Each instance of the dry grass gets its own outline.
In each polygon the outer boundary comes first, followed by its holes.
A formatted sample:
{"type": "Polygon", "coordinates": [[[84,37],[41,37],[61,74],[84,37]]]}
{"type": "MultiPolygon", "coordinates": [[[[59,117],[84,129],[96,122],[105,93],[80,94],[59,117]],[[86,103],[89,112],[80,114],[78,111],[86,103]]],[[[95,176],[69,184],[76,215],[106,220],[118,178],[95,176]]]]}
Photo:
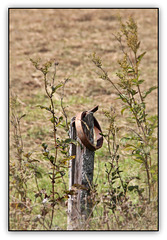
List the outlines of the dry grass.
{"type": "MultiPolygon", "coordinates": [[[[44,61],[54,59],[59,62],[57,73],[57,81],[61,81],[68,76],[71,80],[68,83],[65,89],[65,103],[67,107],[67,112],[69,120],[79,111],[87,110],[98,104],[99,110],[96,115],[103,129],[106,130],[106,121],[102,111],[112,105],[118,114],[120,124],[125,124],[120,114],[120,106],[117,100],[115,91],[104,81],[100,80],[97,76],[95,67],[88,56],[94,52],[102,58],[105,68],[113,79],[116,79],[115,74],[119,67],[117,61],[121,56],[121,51],[118,43],[113,35],[119,30],[119,24],[117,18],[119,13],[124,21],[131,14],[137,22],[138,26],[139,37],[141,41],[141,51],[147,51],[141,66],[142,70],[141,75],[145,82],[144,89],[158,84],[157,73],[158,69],[157,65],[158,57],[157,52],[158,48],[157,27],[157,9],[9,9],[10,18],[9,22],[10,37],[9,35],[10,47],[10,93],[17,95],[20,105],[21,111],[27,114],[22,124],[22,131],[24,142],[25,151],[29,151],[30,148],[37,150],[44,139],[49,141],[52,137],[50,127],[48,121],[48,115],[35,107],[38,104],[47,105],[47,100],[44,95],[42,75],[34,69],[29,59],[35,59],[40,57],[44,61]]],[[[155,90],[147,99],[148,112],[151,114],[157,114],[157,93],[155,90]]],[[[150,229],[156,229],[157,224],[152,222],[150,229]]],[[[11,145],[11,160],[14,159],[14,152],[11,145]]],[[[55,95],[55,101],[59,102],[59,95],[55,95]]],[[[133,229],[133,226],[125,226],[129,229],[133,229]]],[[[140,223],[136,228],[142,228],[140,223]]],[[[156,219],[156,212],[153,218],[156,219]]],[[[59,132],[60,136],[63,133],[59,132]]]]}
{"type": "MultiPolygon", "coordinates": [[[[65,92],[67,98],[65,99],[67,103],[69,98],[75,98],[69,106],[68,111],[69,120],[73,117],[77,111],[88,109],[97,104],[102,109],[111,104],[119,111],[114,90],[108,87],[108,83],[100,81],[95,72],[95,68],[89,59],[89,55],[95,52],[102,57],[103,62],[111,77],[116,78],[115,73],[118,68],[117,60],[120,59],[121,53],[119,46],[113,35],[119,30],[119,24],[116,16],[120,14],[124,20],[130,15],[134,16],[138,24],[139,37],[141,40],[141,51],[148,51],[143,61],[143,69],[142,76],[146,81],[144,88],[148,88],[153,85],[157,85],[157,9],[75,9],[10,9],[10,91],[18,95],[24,109],[24,104],[31,106],[32,99],[43,94],[42,90],[42,76],[33,69],[29,59],[39,57],[45,61],[49,59],[54,59],[59,62],[57,81],[61,81],[66,77],[70,77],[72,82],[69,82],[65,92]]],[[[155,91],[149,98],[148,107],[151,113],[157,112],[157,95],[155,91]]],[[[101,118],[101,110],[97,114],[98,118],[101,118]]],[[[28,125],[25,125],[23,131],[26,132],[28,125]]]]}

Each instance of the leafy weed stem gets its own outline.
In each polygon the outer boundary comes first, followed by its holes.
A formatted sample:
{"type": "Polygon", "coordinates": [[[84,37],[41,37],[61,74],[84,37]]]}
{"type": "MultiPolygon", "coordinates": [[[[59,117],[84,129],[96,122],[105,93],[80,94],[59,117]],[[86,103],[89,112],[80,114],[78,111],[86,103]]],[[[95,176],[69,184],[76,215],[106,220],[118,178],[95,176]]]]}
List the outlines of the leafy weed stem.
{"type": "Polygon", "coordinates": [[[133,62],[132,61],[130,57],[129,58],[129,54],[128,56],[127,54],[124,50],[124,48],[122,43],[121,36],[120,38],[118,37],[114,34],[112,34],[115,38],[120,44],[121,50],[124,54],[125,56],[126,54],[133,69],[134,67],[133,62]]]}
{"type": "MultiPolygon", "coordinates": [[[[138,118],[137,114],[134,109],[131,102],[128,98],[125,98],[124,97],[122,93],[114,83],[108,75],[107,73],[102,66],[98,66],[98,67],[104,74],[106,80],[109,81],[116,90],[118,92],[119,96],[125,99],[125,100],[129,106],[132,111],[132,112],[134,116],[138,127],[141,128],[142,131],[144,136],[144,139],[146,139],[145,132],[143,127],[138,118]]],[[[134,103],[135,105],[135,100],[133,96],[132,97],[134,103]]]]}

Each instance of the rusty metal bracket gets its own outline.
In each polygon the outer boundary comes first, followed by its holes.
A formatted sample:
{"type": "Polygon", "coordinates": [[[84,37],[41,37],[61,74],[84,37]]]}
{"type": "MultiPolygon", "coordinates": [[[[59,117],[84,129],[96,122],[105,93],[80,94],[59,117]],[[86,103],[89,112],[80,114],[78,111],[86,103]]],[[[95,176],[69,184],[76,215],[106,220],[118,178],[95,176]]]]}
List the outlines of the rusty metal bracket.
{"type": "Polygon", "coordinates": [[[94,130],[96,138],[96,145],[92,144],[89,140],[87,135],[85,133],[83,127],[84,123],[83,119],[89,112],[93,112],[93,113],[97,111],[98,110],[98,106],[97,106],[92,109],[91,110],[82,112],[77,114],[75,119],[75,123],[77,134],[83,145],[87,147],[88,149],[92,151],[96,151],[98,149],[102,147],[103,143],[103,136],[101,135],[102,131],[100,126],[98,122],[94,116],[93,115],[94,123],[94,130]]]}

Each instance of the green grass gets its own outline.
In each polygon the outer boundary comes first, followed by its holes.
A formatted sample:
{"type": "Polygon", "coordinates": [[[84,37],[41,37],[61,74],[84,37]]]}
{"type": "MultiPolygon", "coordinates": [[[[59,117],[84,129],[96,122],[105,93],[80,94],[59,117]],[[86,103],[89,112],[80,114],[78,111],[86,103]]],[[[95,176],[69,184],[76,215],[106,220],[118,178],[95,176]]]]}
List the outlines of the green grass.
{"type": "Polygon", "coordinates": [[[77,95],[72,95],[74,96],[69,96],[68,99],[68,104],[71,106],[78,104],[78,105],[81,104],[90,104],[92,101],[92,97],[88,97],[80,96],[79,99],[77,95]]]}
{"type": "MultiPolygon", "coordinates": [[[[35,124],[36,122],[41,123],[43,118],[43,114],[47,111],[37,108],[31,110],[29,116],[24,119],[27,123],[33,121],[34,125],[28,129],[27,133],[23,135],[23,139],[29,139],[30,147],[31,149],[33,146],[33,141],[39,140],[39,145],[34,154],[34,158],[40,161],[37,165],[37,169],[41,174],[37,180],[38,181],[38,189],[36,184],[34,177],[27,182],[27,195],[30,200],[31,198],[32,205],[31,218],[32,222],[30,222],[28,228],[31,229],[31,224],[33,227],[34,220],[40,213],[43,206],[42,201],[39,197],[36,200],[35,195],[39,189],[45,189],[48,195],[50,195],[52,188],[51,180],[49,179],[48,174],[51,170],[51,167],[48,160],[47,162],[42,155],[42,149],[41,144],[48,139],[48,144],[52,138],[52,136],[50,133],[49,125],[35,124]]],[[[110,158],[107,147],[107,143],[104,141],[103,147],[95,152],[94,173],[94,184],[97,184],[97,203],[94,209],[93,214],[93,218],[89,221],[89,226],[84,226],[91,230],[107,230],[108,227],[104,220],[104,213],[105,211],[103,201],[103,196],[107,194],[109,187],[105,166],[109,166],[110,158]]],[[[120,170],[124,172],[121,173],[122,180],[125,181],[132,177],[138,177],[142,180],[133,179],[130,185],[134,186],[137,185],[141,188],[146,188],[145,173],[140,163],[136,162],[129,157],[125,155],[121,155],[119,161],[120,170]]],[[[65,204],[64,200],[63,202],[55,205],[55,212],[53,224],[53,228],[58,230],[61,229],[66,230],[67,226],[67,200],[65,204]]],[[[111,218],[109,224],[112,229],[116,229],[120,230],[125,227],[119,226],[116,221],[111,208],[108,211],[108,217],[111,218]]],[[[135,191],[128,191],[127,196],[131,202],[135,205],[140,205],[140,200],[135,191]]],[[[62,197],[64,194],[64,185],[61,181],[57,180],[56,185],[56,190],[62,197]]],[[[140,223],[136,224],[133,218],[132,222],[129,220],[125,228],[130,229],[135,229],[135,227],[141,229],[140,223]]],[[[125,217],[116,212],[117,221],[124,223],[125,217]]],[[[68,169],[66,169],[64,179],[68,190],[68,169]]],[[[70,97],[70,104],[76,104],[78,98],[74,97],[70,97]]],[[[90,99],[81,98],[79,103],[83,104],[90,101],[90,99]]],[[[42,230],[43,226],[39,222],[36,226],[37,229],[42,230]]],[[[119,186],[121,181],[117,180],[114,186],[119,186]]],[[[49,212],[45,219],[49,220],[51,216],[49,212]]],[[[48,116],[45,116],[45,122],[47,120],[48,116]]],[[[54,152],[54,148],[51,151],[52,155],[54,152]]],[[[142,222],[142,217],[140,217],[139,221],[142,222]]],[[[138,210],[136,209],[136,214],[138,214],[138,210]]],[[[27,213],[27,217],[30,215],[27,213]]],[[[11,157],[11,162],[13,161],[11,157]]],[[[29,170],[27,168],[27,173],[29,170]]]]}
{"type": "MultiPolygon", "coordinates": [[[[43,158],[41,145],[44,141],[49,144],[49,148],[52,154],[54,154],[53,143],[53,135],[49,120],[50,118],[48,112],[36,106],[36,103],[42,105],[47,106],[46,98],[42,96],[38,93],[31,102],[25,109],[28,114],[21,120],[24,121],[31,126],[27,131],[23,133],[23,142],[27,141],[25,145],[26,149],[24,154],[35,147],[35,150],[32,156],[36,159],[40,161],[37,165],[37,169],[41,174],[37,180],[38,182],[38,188],[37,188],[34,176],[27,183],[27,196],[31,201],[31,214],[28,212],[23,212],[19,209],[13,210],[17,214],[21,216],[24,215],[32,218],[27,227],[30,231],[33,225],[34,229],[38,229],[40,230],[45,229],[38,221],[35,226],[34,219],[41,214],[43,206],[41,198],[35,198],[35,195],[38,191],[38,189],[45,189],[48,195],[51,195],[52,187],[51,180],[49,179],[48,174],[51,170],[51,166],[47,160],[43,158]],[[34,145],[34,141],[39,143],[34,145]],[[35,107],[33,107],[34,103],[35,107]]],[[[94,184],[96,184],[97,194],[96,198],[97,203],[93,211],[93,218],[89,220],[89,225],[85,226],[85,229],[94,230],[104,230],[109,228],[118,230],[125,229],[132,229],[136,230],[147,229],[151,229],[148,225],[144,227],[142,224],[143,218],[142,216],[138,217],[138,222],[136,223],[134,218],[125,222],[125,216],[123,216],[118,212],[121,210],[116,211],[116,217],[113,213],[111,209],[108,209],[108,217],[104,217],[104,212],[106,211],[104,208],[103,197],[108,194],[109,186],[105,166],[109,166],[109,162],[111,161],[107,147],[106,141],[104,141],[103,147],[95,152],[94,171],[94,184]],[[109,227],[107,224],[105,218],[108,218],[109,227]],[[126,225],[119,225],[117,221],[121,223],[126,225]]],[[[125,181],[133,177],[139,177],[141,180],[134,179],[130,182],[132,186],[138,185],[140,189],[146,189],[147,184],[146,181],[145,172],[141,164],[134,161],[126,154],[120,155],[119,164],[120,170],[124,172],[121,173],[122,180],[125,181]]],[[[59,230],[61,229],[66,230],[67,226],[67,201],[63,201],[55,205],[55,210],[53,224],[53,228],[59,230]]],[[[74,106],[78,104],[90,104],[93,98],[77,97],[76,95],[68,97],[69,106],[74,106]]],[[[127,196],[134,206],[140,205],[140,200],[135,191],[128,191],[127,196]]],[[[55,186],[57,191],[62,198],[65,189],[62,181],[57,180],[55,186]]],[[[152,211],[151,215],[153,219],[156,219],[156,211],[150,206],[147,211],[152,211]]],[[[64,180],[68,190],[68,168],[65,172],[64,180]]],[[[139,215],[143,206],[142,206],[134,210],[136,215],[139,215]]],[[[51,217],[51,212],[46,215],[47,222],[51,217]]],[[[119,187],[121,182],[117,180],[114,186],[119,187]]],[[[20,228],[20,223],[24,218],[22,217],[16,225],[20,228]]],[[[11,159],[11,163],[18,160],[12,156],[11,159]]],[[[107,124],[105,124],[104,132],[107,132],[107,124]]],[[[156,198],[152,204],[156,206],[156,198]]],[[[155,222],[151,227],[156,228],[155,222]]],[[[14,189],[10,193],[14,195],[14,189]]],[[[60,138],[65,135],[60,134],[60,138]]],[[[56,104],[60,103],[59,99],[56,104]]],[[[14,221],[12,217],[10,221],[14,221]]],[[[61,155],[57,158],[60,159],[61,155]]],[[[65,136],[66,139],[69,136],[65,136]]],[[[27,173],[29,170],[27,167],[27,173]]],[[[156,156],[154,160],[156,161],[156,156]]],[[[146,195],[146,190],[144,194],[146,195]]],[[[134,214],[132,210],[130,210],[134,214]]]]}

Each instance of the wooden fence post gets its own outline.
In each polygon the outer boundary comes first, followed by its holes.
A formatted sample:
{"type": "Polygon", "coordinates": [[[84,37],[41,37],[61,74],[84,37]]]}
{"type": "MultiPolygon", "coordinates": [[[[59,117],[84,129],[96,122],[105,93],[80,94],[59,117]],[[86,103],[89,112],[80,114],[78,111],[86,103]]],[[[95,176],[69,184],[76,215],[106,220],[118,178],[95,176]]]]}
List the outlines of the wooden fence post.
{"type": "MultiPolygon", "coordinates": [[[[78,230],[82,229],[87,218],[91,215],[92,209],[92,203],[90,197],[89,199],[89,194],[93,180],[94,160],[94,151],[89,150],[88,148],[84,146],[80,140],[77,135],[75,124],[75,118],[71,119],[70,132],[70,138],[75,140],[79,143],[76,145],[72,143],[70,147],[70,156],[75,156],[75,159],[70,160],[69,177],[69,190],[72,191],[75,187],[75,190],[71,196],[69,193],[68,208],[68,225],[67,230],[78,230]]],[[[93,135],[94,123],[93,112],[88,112],[83,119],[84,124],[83,125],[84,131],[93,145],[94,142],[94,133],[93,135]]]]}

